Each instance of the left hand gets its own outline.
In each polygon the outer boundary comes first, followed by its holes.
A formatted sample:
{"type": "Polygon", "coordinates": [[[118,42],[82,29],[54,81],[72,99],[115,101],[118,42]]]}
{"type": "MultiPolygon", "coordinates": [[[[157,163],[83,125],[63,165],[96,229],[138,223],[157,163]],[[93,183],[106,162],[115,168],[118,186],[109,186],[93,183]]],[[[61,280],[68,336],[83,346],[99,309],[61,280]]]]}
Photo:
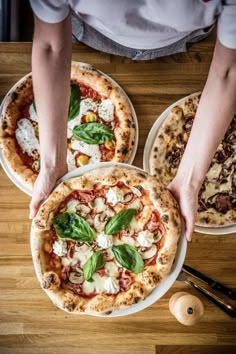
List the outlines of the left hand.
{"type": "Polygon", "coordinates": [[[191,185],[187,185],[180,180],[179,181],[177,177],[176,176],[170,184],[169,184],[168,188],[173,195],[177,201],[180,207],[180,210],[185,222],[186,232],[186,237],[188,241],[191,241],[193,232],[194,231],[195,219],[197,211],[198,201],[198,189],[193,188],[191,185]]]}

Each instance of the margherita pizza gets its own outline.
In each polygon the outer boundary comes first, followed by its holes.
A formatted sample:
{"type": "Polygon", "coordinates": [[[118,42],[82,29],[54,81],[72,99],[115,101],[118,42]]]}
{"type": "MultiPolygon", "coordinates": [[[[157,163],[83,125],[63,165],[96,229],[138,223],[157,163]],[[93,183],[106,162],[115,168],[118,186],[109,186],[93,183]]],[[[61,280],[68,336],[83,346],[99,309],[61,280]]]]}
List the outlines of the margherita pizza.
{"type": "MultiPolygon", "coordinates": [[[[231,225],[236,223],[236,116],[234,116],[230,125],[214,156],[207,174],[199,193],[199,204],[196,222],[197,225],[214,227],[231,225]]],[[[167,186],[175,176],[191,131],[192,126],[200,98],[200,93],[192,95],[186,99],[179,105],[174,107],[159,129],[155,140],[151,150],[149,163],[150,167],[150,173],[159,179],[163,184],[167,186]]]]}
{"type": "MultiPolygon", "coordinates": [[[[67,137],[68,142],[67,159],[69,171],[86,164],[109,161],[118,162],[127,162],[130,158],[135,142],[135,124],[130,103],[122,90],[105,76],[89,65],[73,62],[71,72],[70,106],[69,105],[67,137]]],[[[0,139],[3,156],[12,173],[26,186],[32,188],[40,169],[40,155],[38,125],[38,120],[33,95],[32,77],[30,73],[22,80],[6,98],[3,106],[0,124],[0,139]]]]}
{"type": "Polygon", "coordinates": [[[98,313],[109,314],[114,310],[124,308],[145,299],[152,290],[169,274],[175,257],[177,246],[181,231],[181,222],[179,210],[176,202],[168,190],[162,187],[155,178],[143,172],[131,168],[117,167],[100,167],[86,173],[82,176],[62,182],[51,194],[42,206],[33,222],[31,234],[31,245],[33,260],[38,278],[42,287],[57,306],[66,311],[77,314],[82,313],[98,313]]]}

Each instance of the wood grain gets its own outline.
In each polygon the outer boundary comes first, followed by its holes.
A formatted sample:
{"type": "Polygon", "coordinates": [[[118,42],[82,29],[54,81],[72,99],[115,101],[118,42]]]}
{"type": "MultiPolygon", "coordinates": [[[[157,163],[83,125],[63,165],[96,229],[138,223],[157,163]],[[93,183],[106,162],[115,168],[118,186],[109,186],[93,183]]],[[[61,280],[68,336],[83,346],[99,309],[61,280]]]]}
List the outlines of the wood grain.
{"type": "MultiPolygon", "coordinates": [[[[79,317],[67,314],[55,308],[44,292],[40,288],[36,279],[31,259],[29,242],[30,222],[28,218],[28,206],[30,198],[14,186],[14,185],[0,168],[0,354],[51,354],[55,353],[106,354],[118,354],[190,353],[189,348],[198,348],[193,353],[208,353],[207,345],[215,348],[220,345],[236,346],[236,322],[184,284],[176,282],[160,301],[139,313],[127,317],[114,319],[83,316],[79,317]],[[184,290],[199,296],[205,305],[205,315],[199,324],[190,328],[179,324],[169,312],[168,301],[175,292],[184,290]],[[159,351],[160,346],[173,349],[173,351],[159,351]]],[[[137,113],[140,128],[139,145],[134,165],[142,168],[142,154],[149,130],[157,117],[162,111],[179,98],[203,88],[208,72],[214,46],[214,36],[194,45],[189,52],[147,62],[133,62],[128,59],[100,53],[81,44],[73,44],[73,59],[90,63],[111,76],[123,87],[130,97],[137,113]]],[[[236,267],[236,235],[218,236],[195,234],[192,242],[188,246],[186,263],[235,289],[236,285],[235,271],[236,267]]],[[[18,79],[30,71],[31,43],[0,43],[0,101],[18,79]]]]}

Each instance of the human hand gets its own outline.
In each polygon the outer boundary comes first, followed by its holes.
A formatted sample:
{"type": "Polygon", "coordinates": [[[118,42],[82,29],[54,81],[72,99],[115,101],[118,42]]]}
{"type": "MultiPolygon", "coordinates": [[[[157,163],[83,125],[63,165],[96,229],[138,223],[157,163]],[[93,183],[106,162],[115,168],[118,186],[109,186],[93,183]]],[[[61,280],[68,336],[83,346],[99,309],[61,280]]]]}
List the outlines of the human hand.
{"type": "Polygon", "coordinates": [[[34,185],[32,197],[30,204],[30,211],[29,218],[32,219],[34,218],[38,210],[40,203],[45,199],[46,199],[54,187],[57,180],[61,177],[66,173],[68,172],[67,167],[68,166],[63,166],[65,167],[53,168],[41,168],[38,176],[34,185]]]}
{"type": "Polygon", "coordinates": [[[178,202],[180,207],[180,210],[185,222],[186,232],[186,239],[191,242],[193,231],[194,231],[195,219],[197,211],[198,201],[198,189],[197,189],[190,185],[188,185],[184,183],[176,177],[175,177],[171,183],[169,184],[168,188],[178,202]]]}

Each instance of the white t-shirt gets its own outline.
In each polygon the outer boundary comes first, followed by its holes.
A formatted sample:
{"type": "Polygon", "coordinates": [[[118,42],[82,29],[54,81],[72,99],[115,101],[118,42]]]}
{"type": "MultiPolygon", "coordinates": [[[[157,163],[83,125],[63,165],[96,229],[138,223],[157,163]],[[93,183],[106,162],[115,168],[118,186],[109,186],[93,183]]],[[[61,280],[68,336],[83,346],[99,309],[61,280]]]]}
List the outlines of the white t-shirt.
{"type": "Polygon", "coordinates": [[[120,44],[131,48],[146,49],[160,48],[175,42],[186,36],[195,30],[207,27],[218,21],[217,32],[219,40],[224,46],[236,49],[236,0],[146,0],[30,0],[34,13],[42,20],[49,23],[57,23],[62,21],[66,18],[71,8],[88,24],[104,35],[120,44]]]}

